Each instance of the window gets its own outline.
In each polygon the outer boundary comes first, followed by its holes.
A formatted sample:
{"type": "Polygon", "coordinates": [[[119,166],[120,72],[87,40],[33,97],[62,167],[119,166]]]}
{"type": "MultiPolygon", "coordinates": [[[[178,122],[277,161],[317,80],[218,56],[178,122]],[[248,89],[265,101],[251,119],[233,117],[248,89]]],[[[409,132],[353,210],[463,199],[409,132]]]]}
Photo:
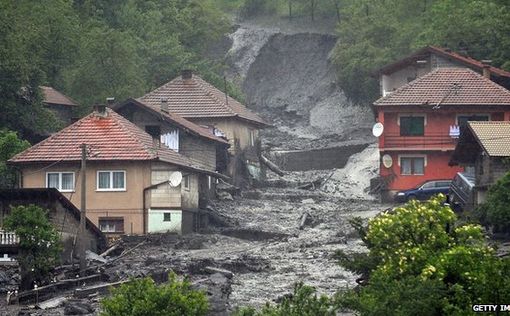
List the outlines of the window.
{"type": "Polygon", "coordinates": [[[423,175],[424,173],[425,161],[425,157],[400,157],[400,161],[401,175],[423,175]]]}
{"type": "Polygon", "coordinates": [[[124,231],[124,220],[122,217],[108,218],[102,218],[100,217],[98,223],[99,221],[99,227],[102,232],[109,233],[123,233],[124,231]]]}
{"type": "Polygon", "coordinates": [[[183,176],[183,186],[185,190],[189,191],[190,187],[190,180],[189,176],[185,176],[184,178],[183,176]]]}
{"type": "Polygon", "coordinates": [[[256,138],[255,131],[250,129],[249,131],[250,141],[250,146],[255,146],[256,138]]]}
{"type": "Polygon", "coordinates": [[[125,191],[126,187],[125,175],[125,171],[98,171],[97,176],[97,191],[125,191]]]}
{"type": "Polygon", "coordinates": [[[457,125],[461,126],[465,125],[468,121],[489,121],[490,119],[489,115],[487,114],[467,114],[465,115],[458,115],[457,118],[457,125]]]}
{"type": "Polygon", "coordinates": [[[399,118],[400,132],[400,136],[424,136],[425,116],[401,116],[399,118]]]}
{"type": "Polygon", "coordinates": [[[424,189],[428,189],[435,188],[435,182],[429,182],[424,184],[423,184],[421,188],[424,189]]]}
{"type": "Polygon", "coordinates": [[[164,222],[168,222],[171,221],[171,213],[167,212],[163,213],[164,216],[163,219],[164,222]]]}
{"type": "Polygon", "coordinates": [[[179,152],[179,131],[180,130],[176,129],[169,132],[165,133],[160,136],[161,142],[161,144],[163,144],[170,149],[174,150],[175,152],[179,152]]]}
{"type": "Polygon", "coordinates": [[[47,175],[46,184],[47,188],[55,188],[62,192],[73,192],[75,188],[75,176],[74,172],[48,172],[47,175]]]}
{"type": "Polygon", "coordinates": [[[436,183],[436,187],[441,188],[446,188],[450,187],[451,181],[439,181],[437,182],[436,183]]]}

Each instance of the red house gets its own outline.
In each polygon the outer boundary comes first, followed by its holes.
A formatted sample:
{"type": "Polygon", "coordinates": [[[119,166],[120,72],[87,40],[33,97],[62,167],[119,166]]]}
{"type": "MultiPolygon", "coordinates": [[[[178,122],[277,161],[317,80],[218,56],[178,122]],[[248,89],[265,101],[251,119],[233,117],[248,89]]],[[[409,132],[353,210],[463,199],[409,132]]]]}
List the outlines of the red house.
{"type": "Polygon", "coordinates": [[[430,71],[391,92],[387,91],[385,95],[374,103],[378,121],[383,124],[384,130],[379,139],[379,147],[381,159],[380,174],[385,185],[383,196],[389,197],[399,190],[412,188],[427,180],[440,179],[449,179],[462,169],[456,166],[450,167],[448,163],[459,136],[460,127],[468,121],[510,121],[510,91],[471,69],[458,67],[454,68],[444,67],[430,71]]]}

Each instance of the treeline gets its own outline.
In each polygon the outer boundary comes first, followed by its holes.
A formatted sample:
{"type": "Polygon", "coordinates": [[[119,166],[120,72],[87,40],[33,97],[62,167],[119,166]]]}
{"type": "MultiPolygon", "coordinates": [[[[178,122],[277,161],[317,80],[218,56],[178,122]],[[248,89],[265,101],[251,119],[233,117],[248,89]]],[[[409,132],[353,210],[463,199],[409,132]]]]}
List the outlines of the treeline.
{"type": "Polygon", "coordinates": [[[241,18],[249,18],[264,15],[272,15],[282,18],[294,18],[299,17],[314,23],[320,23],[325,19],[337,19],[336,31],[338,42],[332,55],[332,59],[337,70],[339,84],[350,98],[357,102],[367,104],[379,97],[378,80],[372,73],[380,67],[398,59],[426,45],[434,45],[450,48],[478,59],[491,59],[495,66],[510,70],[510,1],[506,0],[215,0],[223,9],[236,11],[241,18]]]}
{"type": "Polygon", "coordinates": [[[90,109],[91,104],[104,101],[106,97],[112,96],[119,100],[128,97],[136,97],[178,75],[180,69],[189,68],[197,70],[209,80],[223,87],[220,65],[203,57],[208,46],[230,30],[230,22],[213,1],[205,0],[73,0],[55,0],[37,1],[22,0],[18,1],[0,1],[0,127],[16,131],[23,137],[32,132],[43,132],[58,123],[41,105],[40,85],[49,85],[74,98],[82,107],[82,114],[90,109]]]}

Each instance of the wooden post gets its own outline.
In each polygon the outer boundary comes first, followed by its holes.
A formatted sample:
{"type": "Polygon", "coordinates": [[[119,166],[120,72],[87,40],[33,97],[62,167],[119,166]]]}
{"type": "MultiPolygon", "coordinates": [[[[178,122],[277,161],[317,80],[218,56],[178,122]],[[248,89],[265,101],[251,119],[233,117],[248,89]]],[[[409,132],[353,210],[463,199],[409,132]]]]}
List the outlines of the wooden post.
{"type": "Polygon", "coordinates": [[[82,277],[87,266],[86,261],[86,169],[87,147],[86,143],[80,146],[82,150],[81,157],[81,169],[80,173],[81,177],[81,188],[80,219],[79,236],[78,234],[79,246],[78,251],[79,259],[80,273],[82,277]]]}

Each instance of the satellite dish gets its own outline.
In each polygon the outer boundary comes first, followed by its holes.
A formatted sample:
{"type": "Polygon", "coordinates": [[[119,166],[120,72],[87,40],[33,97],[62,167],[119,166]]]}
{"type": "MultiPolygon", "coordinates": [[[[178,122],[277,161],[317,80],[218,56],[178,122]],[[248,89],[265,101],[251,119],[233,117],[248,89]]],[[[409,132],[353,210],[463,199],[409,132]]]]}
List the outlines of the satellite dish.
{"type": "Polygon", "coordinates": [[[379,122],[373,125],[372,132],[375,137],[380,137],[382,134],[384,130],[384,127],[382,123],[379,122]]]}
{"type": "Polygon", "coordinates": [[[384,156],[383,154],[382,160],[383,166],[386,168],[391,168],[393,163],[392,157],[390,155],[386,154],[384,156]]]}
{"type": "Polygon", "coordinates": [[[178,171],[171,173],[169,178],[168,181],[170,186],[172,187],[176,187],[180,185],[182,180],[182,173],[178,171]]]}

